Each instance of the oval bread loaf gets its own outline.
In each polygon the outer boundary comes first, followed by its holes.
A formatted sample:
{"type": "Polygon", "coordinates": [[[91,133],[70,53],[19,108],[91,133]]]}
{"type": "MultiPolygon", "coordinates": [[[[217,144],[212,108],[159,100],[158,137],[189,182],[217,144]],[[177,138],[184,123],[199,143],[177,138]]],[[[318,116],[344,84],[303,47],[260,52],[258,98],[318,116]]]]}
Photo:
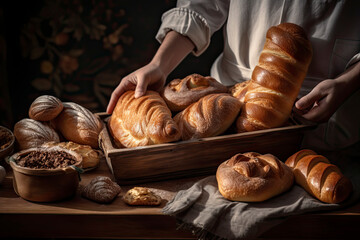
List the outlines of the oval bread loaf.
{"type": "Polygon", "coordinates": [[[32,119],[40,121],[49,121],[53,119],[59,115],[63,108],[63,105],[61,101],[57,98],[53,96],[49,95],[42,95],[35,99],[31,105],[29,109],[29,117],[32,119]]]}
{"type": "Polygon", "coordinates": [[[350,180],[342,174],[338,167],[330,163],[327,158],[309,149],[304,149],[295,153],[286,160],[285,164],[292,168],[295,176],[296,183],[303,187],[307,192],[321,201],[328,203],[339,203],[345,200],[349,196],[352,191],[352,185],[350,180]]]}

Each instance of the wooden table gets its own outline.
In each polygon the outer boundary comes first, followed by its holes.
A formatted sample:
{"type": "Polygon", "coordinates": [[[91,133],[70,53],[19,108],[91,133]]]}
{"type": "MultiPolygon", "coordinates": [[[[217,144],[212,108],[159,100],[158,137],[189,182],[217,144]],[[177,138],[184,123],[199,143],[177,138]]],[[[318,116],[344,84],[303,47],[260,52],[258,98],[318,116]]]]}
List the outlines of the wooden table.
{"type": "MultiPolygon", "coordinates": [[[[132,207],[125,204],[121,197],[131,186],[122,186],[122,192],[116,200],[110,204],[99,204],[80,197],[81,188],[87,184],[93,177],[100,175],[112,177],[105,161],[101,161],[100,166],[96,169],[82,174],[79,190],[75,196],[68,200],[55,203],[35,203],[24,200],[16,195],[12,186],[12,171],[7,167],[7,175],[0,187],[0,239],[12,237],[21,238],[25,237],[40,238],[154,238],[161,239],[179,238],[186,239],[195,237],[189,232],[176,229],[176,222],[174,218],[162,214],[161,209],[180,189],[186,189],[200,178],[190,178],[137,185],[148,187],[164,199],[162,204],[158,207],[132,207]]],[[[333,238],[345,239],[358,235],[358,229],[360,222],[360,203],[348,209],[334,212],[306,214],[292,217],[263,234],[261,238],[267,239],[276,238],[333,238]]]]}

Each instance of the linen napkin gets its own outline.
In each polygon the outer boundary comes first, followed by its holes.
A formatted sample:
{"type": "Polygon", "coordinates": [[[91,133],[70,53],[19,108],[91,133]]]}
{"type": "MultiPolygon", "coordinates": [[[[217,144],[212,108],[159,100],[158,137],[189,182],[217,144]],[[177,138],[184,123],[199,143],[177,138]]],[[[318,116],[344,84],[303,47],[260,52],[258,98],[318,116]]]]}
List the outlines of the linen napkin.
{"type": "Polygon", "coordinates": [[[222,197],[218,190],[216,177],[213,175],[200,180],[188,189],[180,191],[177,194],[163,209],[164,214],[173,216],[179,221],[179,228],[190,230],[200,239],[234,239],[253,238],[258,236],[267,230],[284,221],[287,217],[314,211],[328,211],[342,208],[357,202],[360,200],[360,158],[352,164],[347,164],[346,170],[342,169],[344,174],[351,179],[354,188],[351,196],[344,202],[340,204],[329,204],[321,202],[311,196],[299,186],[295,184],[289,191],[263,202],[256,203],[236,202],[230,201],[222,197]]]}

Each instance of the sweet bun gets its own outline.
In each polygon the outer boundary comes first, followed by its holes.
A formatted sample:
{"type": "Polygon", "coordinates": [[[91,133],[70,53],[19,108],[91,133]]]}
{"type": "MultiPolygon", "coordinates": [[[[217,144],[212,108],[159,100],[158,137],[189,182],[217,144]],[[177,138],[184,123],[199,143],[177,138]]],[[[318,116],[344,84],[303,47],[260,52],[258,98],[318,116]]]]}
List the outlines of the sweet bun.
{"type": "Polygon", "coordinates": [[[99,148],[98,143],[98,136],[102,128],[102,123],[98,116],[95,115],[87,109],[75,103],[71,102],[67,102],[63,103],[64,108],[62,112],[53,120],[57,130],[68,140],[80,144],[88,145],[95,149],[99,148]]]}
{"type": "Polygon", "coordinates": [[[176,79],[172,80],[169,84],[167,84],[161,93],[161,95],[169,107],[171,111],[176,112],[181,111],[191,104],[197,101],[204,96],[213,93],[228,93],[228,88],[217,81],[213,78],[209,76],[205,77],[198,74],[192,74],[182,79],[176,79]]]}
{"type": "Polygon", "coordinates": [[[14,135],[18,144],[20,150],[24,150],[30,148],[39,147],[46,142],[52,142],[50,141],[59,142],[60,140],[59,136],[56,131],[47,124],[39,121],[27,118],[24,118],[15,124],[14,129],[14,135]]]}
{"type": "Polygon", "coordinates": [[[134,187],[126,192],[126,193],[123,197],[124,202],[128,204],[129,205],[142,205],[153,206],[160,205],[162,200],[160,196],[157,195],[145,187],[134,187]]]}
{"type": "Polygon", "coordinates": [[[313,151],[306,148],[295,153],[286,160],[285,164],[293,169],[296,183],[303,187],[307,192],[321,201],[328,203],[339,203],[348,198],[352,191],[352,183],[347,177],[343,175],[338,167],[330,163],[328,159],[322,155],[319,155],[313,151]]]}
{"type": "Polygon", "coordinates": [[[30,118],[35,120],[42,121],[49,121],[55,118],[59,115],[63,108],[63,105],[61,101],[57,98],[53,96],[49,95],[42,95],[35,99],[31,105],[28,113],[30,118]]]}
{"type": "Polygon", "coordinates": [[[178,124],[183,140],[202,138],[216,136],[221,134],[227,130],[235,120],[239,113],[242,105],[240,101],[229,94],[223,93],[216,94],[208,94],[179,113],[174,118],[175,122],[178,124]]]}
{"type": "Polygon", "coordinates": [[[219,191],[226,199],[234,201],[255,202],[264,201],[288,190],[293,185],[294,177],[292,170],[273,155],[269,154],[262,155],[254,152],[249,152],[242,154],[237,154],[228,160],[219,165],[216,173],[216,177],[219,191]]]}

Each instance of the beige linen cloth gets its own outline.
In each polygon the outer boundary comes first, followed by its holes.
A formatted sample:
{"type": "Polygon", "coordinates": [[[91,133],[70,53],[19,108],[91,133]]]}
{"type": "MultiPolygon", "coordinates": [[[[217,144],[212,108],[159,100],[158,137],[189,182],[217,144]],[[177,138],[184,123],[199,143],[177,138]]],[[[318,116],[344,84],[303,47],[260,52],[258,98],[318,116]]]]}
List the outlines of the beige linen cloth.
{"type": "Polygon", "coordinates": [[[215,176],[209,176],[197,182],[187,190],[179,191],[175,197],[163,208],[163,213],[174,217],[178,220],[179,228],[191,230],[195,236],[201,239],[236,239],[253,238],[259,236],[267,230],[284,221],[287,217],[315,211],[330,211],[342,208],[360,201],[360,159],[356,158],[352,158],[341,162],[345,165],[341,167],[342,171],[352,182],[354,190],[351,196],[344,202],[340,204],[327,204],[319,201],[311,196],[299,186],[295,184],[289,191],[266,201],[257,203],[234,202],[227,200],[219,193],[215,176]]]}

